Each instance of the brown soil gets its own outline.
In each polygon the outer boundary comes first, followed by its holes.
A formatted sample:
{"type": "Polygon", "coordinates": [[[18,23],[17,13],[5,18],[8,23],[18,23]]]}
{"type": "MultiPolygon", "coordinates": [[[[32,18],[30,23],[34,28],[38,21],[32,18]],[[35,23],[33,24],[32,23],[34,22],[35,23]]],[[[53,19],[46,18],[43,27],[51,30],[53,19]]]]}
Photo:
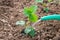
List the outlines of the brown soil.
{"type": "MultiPolygon", "coordinates": [[[[30,36],[21,34],[21,31],[26,27],[21,26],[17,26],[15,25],[16,21],[21,20],[25,20],[27,23],[27,20],[28,22],[27,17],[24,16],[23,12],[23,8],[27,6],[29,6],[33,4],[34,4],[34,0],[0,0],[0,40],[60,40],[60,21],[55,21],[57,20],[51,21],[44,21],[38,23],[38,25],[37,23],[35,27],[38,32],[37,33],[35,37],[31,38],[30,36]]],[[[51,3],[46,7],[49,7],[50,10],[49,13],[42,12],[44,11],[41,9],[45,8],[40,4],[37,4],[39,8],[38,8],[37,12],[36,12],[39,17],[46,16],[44,15],[56,14],[54,13],[59,14],[60,12],[60,5],[57,5],[53,3],[52,5],[51,3]]]]}

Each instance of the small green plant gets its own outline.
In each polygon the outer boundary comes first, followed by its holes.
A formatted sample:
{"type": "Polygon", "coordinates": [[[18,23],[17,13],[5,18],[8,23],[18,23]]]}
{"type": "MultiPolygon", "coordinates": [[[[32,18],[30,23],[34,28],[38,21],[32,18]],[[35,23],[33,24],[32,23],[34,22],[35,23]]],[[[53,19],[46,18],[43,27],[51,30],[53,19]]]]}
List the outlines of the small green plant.
{"type": "Polygon", "coordinates": [[[24,15],[28,17],[31,22],[36,22],[38,19],[38,17],[35,13],[37,9],[37,6],[35,5],[30,6],[29,8],[25,7],[24,10],[24,15]]]}
{"type": "MultiPolygon", "coordinates": [[[[25,7],[23,13],[24,11],[24,14],[27,18],[28,16],[29,21],[32,22],[36,22],[38,20],[38,16],[36,14],[37,6],[35,5],[33,5],[29,7],[25,7]]],[[[25,33],[31,36],[32,37],[36,36],[35,35],[35,31],[33,27],[31,26],[27,26],[29,27],[26,27],[25,31],[24,29],[24,33],[25,33]]]]}
{"type": "Polygon", "coordinates": [[[35,31],[33,27],[30,26],[28,27],[24,30],[25,33],[33,37],[35,36],[35,31]]]}
{"type": "Polygon", "coordinates": [[[49,8],[45,8],[43,9],[47,14],[49,12],[49,8]]]}

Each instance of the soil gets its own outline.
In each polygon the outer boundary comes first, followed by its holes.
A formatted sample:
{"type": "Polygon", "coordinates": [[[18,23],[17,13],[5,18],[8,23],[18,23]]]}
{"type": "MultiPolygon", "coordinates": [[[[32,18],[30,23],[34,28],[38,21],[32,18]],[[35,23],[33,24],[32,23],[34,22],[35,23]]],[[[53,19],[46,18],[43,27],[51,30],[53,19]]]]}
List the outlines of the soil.
{"type": "MultiPolygon", "coordinates": [[[[45,21],[44,21],[37,23],[35,27],[37,32],[36,33],[35,37],[30,37],[29,35],[25,35],[20,32],[26,27],[24,26],[18,26],[14,23],[16,23],[16,21],[21,20],[25,20],[28,25],[29,25],[28,22],[28,21],[27,17],[24,16],[23,11],[24,7],[29,7],[30,5],[34,5],[34,0],[0,0],[0,40],[60,40],[60,21],[55,20],[45,21]]],[[[43,9],[44,7],[39,3],[37,4],[38,8],[38,9],[36,13],[37,14],[39,18],[46,15],[56,14],[60,14],[60,4],[50,3],[47,4],[47,6],[50,10],[48,13],[44,12],[43,9]]],[[[44,0],[44,2],[47,2],[47,0],[44,0]]]]}

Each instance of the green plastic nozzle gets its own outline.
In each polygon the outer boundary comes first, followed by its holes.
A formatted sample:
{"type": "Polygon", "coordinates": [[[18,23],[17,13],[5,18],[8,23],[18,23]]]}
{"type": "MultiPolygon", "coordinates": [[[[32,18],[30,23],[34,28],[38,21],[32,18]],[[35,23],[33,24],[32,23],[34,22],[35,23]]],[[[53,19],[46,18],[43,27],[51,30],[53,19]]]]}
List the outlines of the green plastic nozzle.
{"type": "Polygon", "coordinates": [[[45,16],[44,16],[39,19],[42,20],[44,21],[45,20],[60,20],[60,15],[56,14],[51,15],[45,16]]]}

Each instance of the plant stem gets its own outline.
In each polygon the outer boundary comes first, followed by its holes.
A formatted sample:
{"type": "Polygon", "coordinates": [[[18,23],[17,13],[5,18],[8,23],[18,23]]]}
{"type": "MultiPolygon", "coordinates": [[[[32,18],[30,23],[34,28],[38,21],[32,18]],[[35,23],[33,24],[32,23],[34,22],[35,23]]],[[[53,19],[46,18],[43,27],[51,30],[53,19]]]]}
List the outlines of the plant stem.
{"type": "Polygon", "coordinates": [[[40,20],[39,20],[33,24],[32,23],[32,27],[36,25],[39,21],[42,21],[40,20]]]}

